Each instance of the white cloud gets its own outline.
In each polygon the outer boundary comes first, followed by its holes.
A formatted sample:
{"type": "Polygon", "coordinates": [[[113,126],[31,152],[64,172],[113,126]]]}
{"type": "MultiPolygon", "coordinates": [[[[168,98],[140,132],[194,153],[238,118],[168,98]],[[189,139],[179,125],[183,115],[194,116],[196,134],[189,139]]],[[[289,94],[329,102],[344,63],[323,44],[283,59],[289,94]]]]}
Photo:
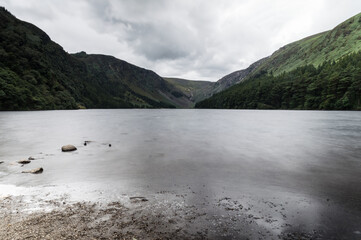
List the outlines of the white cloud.
{"type": "Polygon", "coordinates": [[[0,0],[0,5],[4,6],[18,18],[33,23],[42,29],[55,41],[62,45],[67,52],[78,52],[83,50],[89,53],[98,53],[112,55],[140,66],[151,69],[163,76],[170,76],[194,79],[216,80],[233,71],[245,68],[255,61],[266,56],[286,44],[319,32],[331,29],[339,23],[356,14],[361,7],[361,1],[345,0],[341,2],[334,0],[230,0],[226,1],[216,0],[171,0],[156,0],[152,1],[142,0],[101,0],[81,0],[77,1],[65,0],[49,0],[45,1],[31,0],[0,0]]]}

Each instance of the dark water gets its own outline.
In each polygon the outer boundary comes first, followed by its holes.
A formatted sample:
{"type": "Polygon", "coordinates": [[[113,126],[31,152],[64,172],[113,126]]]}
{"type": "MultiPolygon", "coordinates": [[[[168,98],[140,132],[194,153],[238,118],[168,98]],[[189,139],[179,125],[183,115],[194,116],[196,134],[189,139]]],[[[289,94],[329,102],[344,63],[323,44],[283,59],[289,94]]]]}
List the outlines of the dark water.
{"type": "Polygon", "coordinates": [[[77,186],[84,190],[103,189],[107,194],[134,193],[146,194],[150,192],[167,191],[180,191],[188,188],[197,193],[193,201],[208,198],[255,196],[259,199],[276,198],[280,200],[301,201],[310,203],[303,210],[305,215],[302,219],[304,225],[324,224],[331,231],[344,231],[336,226],[341,226],[348,231],[354,232],[357,238],[360,230],[361,196],[361,112],[274,111],[200,110],[79,110],[75,111],[10,112],[0,112],[0,161],[6,161],[0,167],[0,184],[25,187],[48,186],[77,186]],[[40,175],[28,175],[20,173],[18,165],[5,164],[29,157],[33,156],[38,159],[20,170],[43,166],[45,172],[40,175]],[[75,144],[79,150],[72,153],[62,153],[59,148],[66,144],[75,144]],[[84,141],[92,141],[87,146],[83,146],[84,141]],[[332,217],[334,223],[327,222],[332,217]]]}

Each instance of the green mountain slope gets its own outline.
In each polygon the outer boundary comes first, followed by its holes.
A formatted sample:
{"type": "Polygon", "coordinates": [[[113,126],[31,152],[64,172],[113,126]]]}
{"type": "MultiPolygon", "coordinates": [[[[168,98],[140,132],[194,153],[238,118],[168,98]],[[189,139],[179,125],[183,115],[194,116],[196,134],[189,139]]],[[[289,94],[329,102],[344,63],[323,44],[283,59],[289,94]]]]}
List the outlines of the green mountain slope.
{"type": "Polygon", "coordinates": [[[322,64],[317,68],[312,65],[307,65],[296,69],[290,72],[275,76],[267,74],[253,78],[234,86],[207,99],[196,104],[196,108],[218,108],[241,109],[298,109],[321,110],[361,110],[361,52],[344,57],[337,62],[326,62],[322,64]]]}
{"type": "Polygon", "coordinates": [[[195,107],[204,108],[251,108],[292,109],[360,109],[359,88],[359,76],[360,67],[358,63],[361,46],[361,14],[358,14],[339,25],[330,31],[318,34],[287,45],[274,53],[268,58],[248,76],[245,81],[207,99],[198,103],[195,107]]]}
{"type": "Polygon", "coordinates": [[[263,70],[274,75],[278,75],[282,73],[291,71],[299,67],[312,64],[316,67],[326,61],[331,61],[336,60],[348,54],[357,52],[361,50],[361,13],[334,27],[334,29],[308,37],[285,46],[275,52],[258,68],[258,72],[263,70]]]}
{"type": "Polygon", "coordinates": [[[49,37],[42,31],[33,25],[19,20],[14,17],[3,8],[0,8],[0,105],[0,109],[36,109],[57,108],[76,108],[77,102],[88,101],[80,97],[81,91],[85,88],[79,76],[85,73],[86,69],[83,65],[64,52],[61,46],[51,41],[49,37]]]}
{"type": "Polygon", "coordinates": [[[216,82],[212,91],[212,95],[216,93],[220,92],[230,87],[243,81],[249,76],[255,72],[259,67],[259,66],[267,60],[267,56],[266,58],[261,59],[250,65],[248,68],[236,71],[229,74],[223,77],[216,82]]]}
{"type": "Polygon", "coordinates": [[[116,96],[136,106],[151,107],[168,107],[172,106],[181,107],[188,105],[188,100],[186,96],[182,94],[175,94],[176,90],[175,86],[169,83],[152,71],[130,64],[125,61],[114,58],[116,57],[96,54],[89,55],[82,51],[81,53],[73,54],[74,57],[86,64],[89,77],[92,79],[92,84],[99,86],[106,91],[108,95],[116,96]]]}
{"type": "Polygon", "coordinates": [[[162,107],[171,107],[182,106],[182,99],[187,99],[187,96],[174,96],[175,87],[170,84],[152,71],[146,70],[109,56],[80,54],[71,55],[65,52],[62,47],[51,40],[48,35],[34,25],[17,19],[4,8],[0,6],[0,110],[30,110],[53,109],[97,108],[162,107]]]}
{"type": "Polygon", "coordinates": [[[196,103],[201,101],[236,84],[241,82],[248,76],[254,72],[267,58],[264,58],[254,63],[247,68],[242,70],[236,71],[232,73],[227,75],[215,82],[203,81],[198,81],[190,80],[175,78],[163,78],[168,82],[177,88],[178,92],[181,93],[187,97],[190,103],[184,107],[194,107],[196,103]]]}
{"type": "Polygon", "coordinates": [[[196,104],[195,103],[204,99],[211,96],[214,90],[215,85],[216,83],[215,82],[203,81],[198,81],[190,80],[175,78],[164,78],[165,80],[176,88],[176,91],[172,93],[177,96],[181,96],[184,95],[186,96],[188,100],[187,105],[184,106],[186,107],[192,107],[196,104]]]}

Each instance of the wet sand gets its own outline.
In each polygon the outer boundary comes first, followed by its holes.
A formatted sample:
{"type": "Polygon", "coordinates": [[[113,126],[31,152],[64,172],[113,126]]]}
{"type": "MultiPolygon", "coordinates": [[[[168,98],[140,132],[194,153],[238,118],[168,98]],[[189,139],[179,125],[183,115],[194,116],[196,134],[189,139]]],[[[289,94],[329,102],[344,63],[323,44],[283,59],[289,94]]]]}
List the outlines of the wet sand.
{"type": "MultiPolygon", "coordinates": [[[[245,196],[241,199],[233,199],[226,197],[212,201],[204,200],[195,205],[189,205],[187,199],[198,194],[189,189],[180,195],[173,192],[159,192],[152,195],[142,196],[132,196],[122,195],[118,201],[105,200],[97,201],[74,201],[68,194],[56,195],[50,193],[0,196],[0,213],[2,220],[0,224],[0,239],[135,239],[291,239],[357,239],[360,233],[356,230],[350,234],[339,232],[335,235],[326,228],[322,229],[319,225],[306,231],[304,225],[299,220],[303,214],[307,214],[312,204],[305,199],[290,199],[283,201],[277,198],[265,199],[258,199],[252,196],[245,196]]],[[[324,204],[332,210],[334,207],[330,200],[325,200],[324,204]]]]}

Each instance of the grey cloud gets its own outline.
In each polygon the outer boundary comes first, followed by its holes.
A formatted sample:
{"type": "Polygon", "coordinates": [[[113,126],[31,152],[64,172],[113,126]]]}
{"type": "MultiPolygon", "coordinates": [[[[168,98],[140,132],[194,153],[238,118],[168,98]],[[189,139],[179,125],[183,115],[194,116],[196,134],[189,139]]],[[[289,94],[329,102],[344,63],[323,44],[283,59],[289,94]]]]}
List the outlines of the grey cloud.
{"type": "Polygon", "coordinates": [[[167,5],[170,1],[157,1],[151,2],[159,4],[150,4],[150,1],[126,1],[111,4],[105,0],[105,3],[94,5],[94,8],[103,23],[98,25],[99,31],[103,31],[106,27],[108,32],[116,32],[122,29],[122,34],[118,34],[119,41],[125,41],[136,53],[145,57],[150,61],[171,60],[188,57],[192,55],[199,54],[200,49],[197,48],[199,40],[195,34],[189,31],[185,25],[178,23],[178,19],[170,21],[163,17],[159,17],[162,7],[167,5]],[[124,10],[127,9],[126,14],[121,14],[124,10]],[[120,9],[122,12],[115,12],[120,9]]]}
{"type": "Polygon", "coordinates": [[[134,47],[135,52],[139,54],[143,54],[148,60],[153,61],[172,59],[184,58],[188,56],[193,51],[190,41],[188,39],[175,29],[173,29],[165,24],[154,25],[150,24],[130,24],[127,33],[130,35],[126,38],[129,40],[128,44],[134,47]]]}

